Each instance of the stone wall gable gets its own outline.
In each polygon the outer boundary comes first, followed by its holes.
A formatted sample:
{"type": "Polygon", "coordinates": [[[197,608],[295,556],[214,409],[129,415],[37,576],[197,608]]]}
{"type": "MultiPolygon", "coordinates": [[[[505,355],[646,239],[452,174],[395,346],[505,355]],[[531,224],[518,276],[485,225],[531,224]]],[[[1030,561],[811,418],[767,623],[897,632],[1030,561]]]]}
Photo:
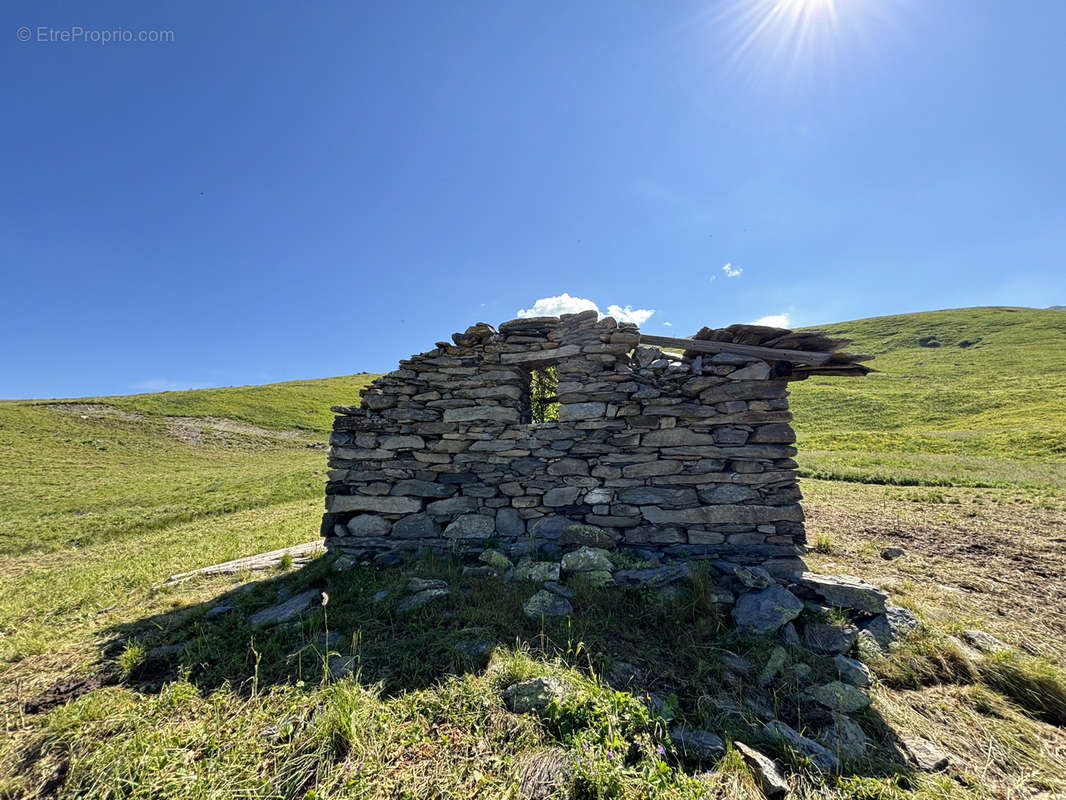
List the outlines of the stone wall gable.
{"type": "Polygon", "coordinates": [[[595,526],[603,540],[646,557],[685,559],[723,557],[748,563],[792,562],[804,540],[785,378],[776,378],[774,364],[731,354],[674,356],[640,345],[638,328],[588,312],[560,317],[511,320],[495,328],[481,323],[404,362],[363,390],[361,407],[335,407],[323,532],[330,549],[363,558],[428,548],[464,552],[483,550],[487,543],[518,546],[532,538],[545,544],[567,539],[569,525],[595,526]],[[555,366],[561,417],[555,423],[525,424],[529,369],[555,366]]]}

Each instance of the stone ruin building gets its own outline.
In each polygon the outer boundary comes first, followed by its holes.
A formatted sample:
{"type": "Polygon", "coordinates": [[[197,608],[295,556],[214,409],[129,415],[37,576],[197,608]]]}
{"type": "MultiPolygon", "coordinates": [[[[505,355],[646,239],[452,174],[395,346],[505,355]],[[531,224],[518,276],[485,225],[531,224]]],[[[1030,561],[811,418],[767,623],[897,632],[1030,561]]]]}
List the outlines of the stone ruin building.
{"type": "Polygon", "coordinates": [[[407,361],[363,390],[361,406],[336,406],[322,532],[329,550],[359,560],[395,564],[401,555],[427,549],[470,555],[493,547],[513,555],[534,548],[566,549],[586,545],[629,552],[657,564],[707,559],[760,567],[782,576],[801,570],[805,539],[787,383],[813,375],[862,375],[870,371],[857,356],[839,351],[848,342],[814,333],[747,325],[702,330],[690,340],[642,335],[636,326],[589,313],[513,320],[494,328],[481,322],[407,361]],[[557,419],[544,420],[544,403],[531,388],[536,380],[554,372],[557,419]]]}

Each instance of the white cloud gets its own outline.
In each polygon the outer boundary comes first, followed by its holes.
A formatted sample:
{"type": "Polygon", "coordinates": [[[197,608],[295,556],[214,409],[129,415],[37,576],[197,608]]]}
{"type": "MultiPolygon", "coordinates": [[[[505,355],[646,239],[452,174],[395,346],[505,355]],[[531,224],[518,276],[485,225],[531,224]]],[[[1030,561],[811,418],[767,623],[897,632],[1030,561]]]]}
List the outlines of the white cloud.
{"type": "Polygon", "coordinates": [[[640,326],[650,318],[656,311],[649,309],[634,309],[630,306],[621,307],[617,305],[609,305],[607,309],[608,315],[613,317],[619,322],[630,322],[640,326]]]}
{"type": "Polygon", "coordinates": [[[518,310],[517,314],[518,318],[525,318],[543,316],[557,316],[585,311],[591,309],[599,312],[598,306],[592,301],[584,298],[573,297],[566,293],[556,296],[541,298],[535,301],[532,307],[518,310]]]}
{"type": "Polygon", "coordinates": [[[665,322],[664,321],[663,325],[668,327],[672,327],[672,322],[667,322],[669,321],[665,322]]]}
{"type": "MultiPolygon", "coordinates": [[[[525,318],[543,316],[557,316],[591,310],[595,310],[600,317],[605,316],[596,303],[589,299],[571,296],[567,292],[559,295],[537,299],[530,308],[517,310],[518,318],[525,318]]],[[[645,322],[656,312],[652,309],[634,308],[630,305],[622,306],[612,304],[607,306],[606,314],[613,317],[620,322],[630,322],[639,326],[645,322]]]]}
{"type": "Polygon", "coordinates": [[[727,263],[722,268],[722,270],[725,274],[727,278],[731,278],[739,276],[743,273],[743,268],[739,267],[733,267],[732,263],[727,263]]]}
{"type": "Polygon", "coordinates": [[[764,316],[749,324],[783,328],[791,328],[792,322],[788,313],[764,316]]]}

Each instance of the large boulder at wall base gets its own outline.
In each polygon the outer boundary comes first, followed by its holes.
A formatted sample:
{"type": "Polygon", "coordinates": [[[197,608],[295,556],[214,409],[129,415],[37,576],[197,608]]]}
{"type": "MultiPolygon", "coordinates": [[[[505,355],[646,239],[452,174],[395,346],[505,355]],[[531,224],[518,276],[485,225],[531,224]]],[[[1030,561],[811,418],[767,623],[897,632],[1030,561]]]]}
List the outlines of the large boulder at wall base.
{"type": "Polygon", "coordinates": [[[766,634],[775,632],[784,625],[799,616],[804,607],[803,602],[790,592],[776,584],[763,590],[748,592],[739,596],[732,612],[733,617],[738,627],[758,633],[766,634]]]}
{"type": "Polygon", "coordinates": [[[857,577],[844,575],[834,576],[805,572],[793,574],[792,578],[797,585],[819,596],[830,606],[866,612],[872,614],[883,614],[886,610],[887,593],[857,577]]]}
{"type": "Polygon", "coordinates": [[[567,616],[573,613],[573,607],[567,599],[547,589],[542,589],[527,600],[523,605],[523,611],[527,617],[534,619],[542,617],[558,617],[567,616]]]}
{"type": "Polygon", "coordinates": [[[608,551],[586,546],[570,552],[563,556],[561,564],[563,572],[613,571],[614,566],[610,560],[608,551]]]}

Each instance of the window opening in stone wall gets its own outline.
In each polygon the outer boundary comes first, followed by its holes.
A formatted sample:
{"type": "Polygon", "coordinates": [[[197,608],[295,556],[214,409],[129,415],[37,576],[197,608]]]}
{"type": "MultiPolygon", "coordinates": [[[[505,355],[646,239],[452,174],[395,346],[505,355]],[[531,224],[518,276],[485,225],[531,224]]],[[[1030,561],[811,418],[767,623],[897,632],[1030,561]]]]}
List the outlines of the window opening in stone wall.
{"type": "Polygon", "coordinates": [[[559,419],[559,404],[557,396],[557,374],[554,366],[547,366],[540,369],[531,369],[529,373],[528,398],[529,417],[526,421],[530,423],[538,423],[555,421],[559,419]]]}

